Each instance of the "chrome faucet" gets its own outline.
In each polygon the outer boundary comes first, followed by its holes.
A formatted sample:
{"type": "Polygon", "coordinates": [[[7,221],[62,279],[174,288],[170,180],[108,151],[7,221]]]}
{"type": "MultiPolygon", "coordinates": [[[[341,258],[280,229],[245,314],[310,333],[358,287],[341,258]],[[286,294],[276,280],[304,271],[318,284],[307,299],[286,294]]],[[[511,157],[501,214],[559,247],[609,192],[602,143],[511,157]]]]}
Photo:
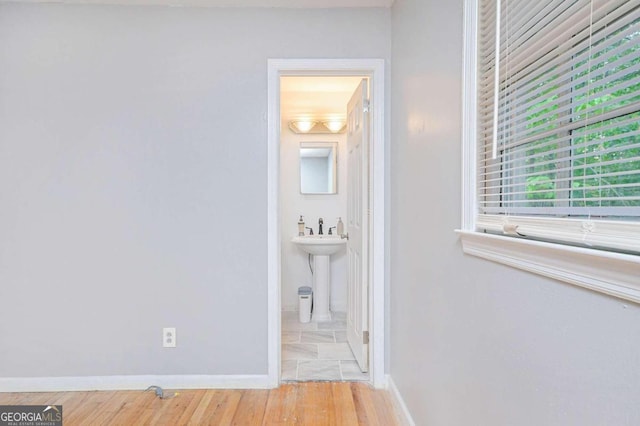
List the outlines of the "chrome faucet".
{"type": "Polygon", "coordinates": [[[321,218],[319,218],[319,228],[318,235],[323,235],[323,219],[321,218]]]}

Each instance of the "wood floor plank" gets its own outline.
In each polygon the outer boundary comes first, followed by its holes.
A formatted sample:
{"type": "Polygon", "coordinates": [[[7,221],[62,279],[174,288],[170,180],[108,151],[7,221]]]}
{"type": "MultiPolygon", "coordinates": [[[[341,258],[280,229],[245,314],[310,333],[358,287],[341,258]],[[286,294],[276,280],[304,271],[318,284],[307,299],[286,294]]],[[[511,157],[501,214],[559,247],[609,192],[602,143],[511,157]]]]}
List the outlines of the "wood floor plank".
{"type": "Polygon", "coordinates": [[[359,424],[364,425],[384,425],[378,421],[375,406],[371,396],[371,390],[368,386],[361,383],[350,383],[359,424]]]}
{"type": "Polygon", "coordinates": [[[181,391],[177,397],[181,397],[183,395],[190,395],[190,402],[181,413],[176,413],[179,415],[174,416],[175,420],[175,424],[182,425],[188,424],[198,406],[199,406],[201,401],[205,394],[204,392],[200,391],[181,391]]]}
{"type": "Polygon", "coordinates": [[[244,391],[236,390],[230,391],[218,391],[206,411],[205,411],[203,424],[214,426],[215,425],[230,425],[237,410],[244,391]]]}
{"type": "Polygon", "coordinates": [[[152,408],[153,414],[145,424],[154,425],[172,425],[168,421],[176,411],[184,409],[184,399],[183,395],[178,395],[180,396],[163,399],[156,397],[155,400],[150,407],[152,408]]]}
{"type": "Polygon", "coordinates": [[[153,392],[137,391],[108,391],[37,393],[0,393],[0,405],[62,405],[64,426],[105,425],[124,425],[128,426],[147,425],[197,425],[282,426],[287,425],[314,426],[335,425],[340,426],[371,425],[392,426],[398,424],[387,392],[374,389],[363,383],[337,383],[308,382],[283,385],[279,389],[266,390],[188,390],[171,399],[160,399],[153,392]]]}
{"type": "Polygon", "coordinates": [[[131,398],[123,404],[118,412],[111,420],[112,424],[121,425],[133,425],[144,424],[140,422],[141,413],[144,413],[145,408],[157,397],[154,392],[136,391],[131,396],[131,398]]]}
{"type": "Polygon", "coordinates": [[[163,400],[159,398],[152,392],[147,392],[151,397],[151,399],[145,400],[144,405],[138,411],[138,417],[135,422],[135,426],[152,425],[152,420],[157,413],[162,410],[166,405],[163,400]]]}
{"type": "MultiPolygon", "coordinates": [[[[88,419],[84,419],[82,420],[88,422],[84,424],[99,425],[109,425],[110,420],[115,416],[128,399],[132,397],[132,391],[110,391],[111,397],[98,405],[88,419]]],[[[63,411],[64,413],[64,406],[63,411]]]]}
{"type": "Polygon", "coordinates": [[[298,386],[290,384],[286,384],[277,389],[272,389],[269,393],[264,417],[262,423],[263,426],[267,426],[294,425],[298,424],[296,414],[296,403],[298,386]]]}
{"type": "Polygon", "coordinates": [[[306,391],[304,407],[304,425],[316,425],[320,426],[336,424],[334,408],[331,391],[326,392],[326,383],[311,382],[305,383],[306,391]]]}
{"type": "Polygon", "coordinates": [[[81,392],[65,392],[62,394],[66,395],[66,399],[61,401],[63,406],[63,419],[65,425],[72,424],[73,419],[75,414],[78,410],[82,409],[87,402],[96,392],[85,391],[81,392]]]}
{"type": "Polygon", "coordinates": [[[99,411],[103,408],[105,403],[107,402],[118,393],[115,391],[98,391],[94,392],[87,392],[82,395],[83,401],[76,409],[68,413],[63,405],[63,422],[65,426],[70,425],[90,424],[90,420],[95,416],[99,415],[99,411]]]}
{"type": "Polygon", "coordinates": [[[262,420],[264,417],[269,391],[267,390],[255,390],[249,391],[244,391],[237,407],[237,409],[231,424],[241,426],[258,426],[262,424],[262,420]]]}
{"type": "Polygon", "coordinates": [[[294,409],[294,417],[299,425],[304,425],[304,405],[306,402],[307,394],[307,390],[306,383],[300,383],[296,385],[297,389],[296,402],[294,409]]]}
{"type": "Polygon", "coordinates": [[[167,400],[170,406],[159,424],[172,425],[181,425],[186,423],[179,422],[180,417],[188,410],[191,405],[193,399],[195,398],[199,399],[198,395],[199,391],[191,390],[189,391],[180,391],[179,394],[167,400]]]}
{"type": "Polygon", "coordinates": [[[358,425],[358,419],[352,393],[351,388],[349,383],[331,383],[332,398],[334,402],[335,420],[337,426],[341,426],[358,425]]]}
{"type": "Polygon", "coordinates": [[[67,411],[73,410],[77,409],[83,401],[84,397],[77,397],[80,395],[76,395],[80,392],[64,392],[60,393],[56,393],[61,396],[57,398],[54,397],[49,404],[56,405],[63,405],[63,418],[67,411]]]}
{"type": "Polygon", "coordinates": [[[371,396],[376,410],[378,420],[382,425],[393,424],[397,424],[398,420],[391,402],[391,398],[387,390],[382,390],[375,392],[371,392],[371,396]]]}
{"type": "Polygon", "coordinates": [[[20,401],[28,397],[29,394],[21,393],[3,393],[5,394],[0,394],[0,405],[15,405],[19,404],[20,401]]]}
{"type": "Polygon", "coordinates": [[[188,420],[187,425],[199,425],[204,423],[204,415],[211,402],[215,395],[219,391],[213,390],[205,390],[196,408],[188,420]]]}

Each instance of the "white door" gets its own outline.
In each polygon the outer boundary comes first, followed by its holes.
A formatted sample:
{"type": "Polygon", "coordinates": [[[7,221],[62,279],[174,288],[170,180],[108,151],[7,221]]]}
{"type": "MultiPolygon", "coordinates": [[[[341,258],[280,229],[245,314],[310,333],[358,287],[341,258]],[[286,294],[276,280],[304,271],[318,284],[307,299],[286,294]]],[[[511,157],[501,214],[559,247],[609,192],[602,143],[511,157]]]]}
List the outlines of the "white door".
{"type": "Polygon", "coordinates": [[[348,103],[347,114],[348,181],[347,186],[347,233],[349,238],[347,243],[348,261],[348,294],[347,339],[362,372],[368,371],[368,266],[369,179],[368,142],[369,135],[368,112],[368,80],[363,80],[348,103]]]}

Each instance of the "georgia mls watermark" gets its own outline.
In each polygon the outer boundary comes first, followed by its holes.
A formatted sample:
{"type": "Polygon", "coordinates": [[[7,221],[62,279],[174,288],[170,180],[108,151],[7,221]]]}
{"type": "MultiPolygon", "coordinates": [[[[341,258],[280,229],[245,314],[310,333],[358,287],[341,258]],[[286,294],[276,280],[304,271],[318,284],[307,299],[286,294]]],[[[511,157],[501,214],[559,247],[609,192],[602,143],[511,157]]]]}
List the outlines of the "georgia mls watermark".
{"type": "Polygon", "coordinates": [[[0,406],[0,426],[62,426],[62,405],[30,405],[24,406],[12,405],[0,406]]]}

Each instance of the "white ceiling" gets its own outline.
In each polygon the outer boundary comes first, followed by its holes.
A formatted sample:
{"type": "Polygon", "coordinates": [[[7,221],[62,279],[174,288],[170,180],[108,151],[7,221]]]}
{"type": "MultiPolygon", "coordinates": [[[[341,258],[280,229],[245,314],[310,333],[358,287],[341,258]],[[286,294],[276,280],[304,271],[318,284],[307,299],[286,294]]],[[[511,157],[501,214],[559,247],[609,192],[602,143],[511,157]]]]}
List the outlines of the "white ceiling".
{"type": "Polygon", "coordinates": [[[0,0],[0,2],[35,3],[62,3],[103,4],[136,5],[156,5],[179,6],[208,7],[235,7],[282,8],[355,8],[378,7],[390,7],[394,0],[7,0],[0,0]]]}
{"type": "Polygon", "coordinates": [[[290,77],[282,77],[280,82],[281,90],[281,118],[287,120],[307,118],[316,119],[346,118],[346,105],[363,77],[290,77]]]}

